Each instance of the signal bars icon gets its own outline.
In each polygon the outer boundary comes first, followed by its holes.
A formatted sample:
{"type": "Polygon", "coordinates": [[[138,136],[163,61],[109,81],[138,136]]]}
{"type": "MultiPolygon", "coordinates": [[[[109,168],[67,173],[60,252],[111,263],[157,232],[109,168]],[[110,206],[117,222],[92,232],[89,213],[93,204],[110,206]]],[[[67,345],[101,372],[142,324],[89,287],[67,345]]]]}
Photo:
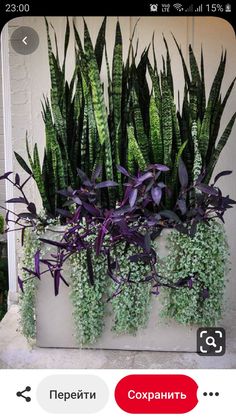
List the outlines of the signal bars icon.
{"type": "Polygon", "coordinates": [[[200,14],[203,10],[203,5],[201,4],[202,5],[198,5],[200,6],[196,8],[195,11],[196,12],[200,12],[200,14]]]}
{"type": "Polygon", "coordinates": [[[193,12],[194,11],[194,7],[192,3],[186,10],[185,8],[185,12],[193,12]]]}

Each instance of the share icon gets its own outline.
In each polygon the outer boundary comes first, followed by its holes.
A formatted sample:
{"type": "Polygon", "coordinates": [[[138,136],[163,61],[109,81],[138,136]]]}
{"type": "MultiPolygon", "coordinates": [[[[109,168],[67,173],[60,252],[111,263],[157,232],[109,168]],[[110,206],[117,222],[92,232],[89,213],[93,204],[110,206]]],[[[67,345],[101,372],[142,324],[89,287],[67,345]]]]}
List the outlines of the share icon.
{"type": "Polygon", "coordinates": [[[23,394],[26,392],[27,392],[31,391],[31,387],[29,386],[28,386],[24,389],[26,390],[20,391],[19,391],[16,393],[17,397],[22,397],[24,398],[26,402],[30,402],[31,400],[31,399],[28,395],[27,397],[23,394]]]}

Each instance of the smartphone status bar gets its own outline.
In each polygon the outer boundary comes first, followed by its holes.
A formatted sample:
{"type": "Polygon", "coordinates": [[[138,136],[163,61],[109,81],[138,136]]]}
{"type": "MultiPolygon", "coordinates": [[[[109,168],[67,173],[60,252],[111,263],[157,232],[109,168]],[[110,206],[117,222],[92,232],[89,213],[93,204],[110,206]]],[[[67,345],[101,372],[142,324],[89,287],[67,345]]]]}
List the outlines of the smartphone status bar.
{"type": "Polygon", "coordinates": [[[55,12],[55,6],[53,2],[44,2],[44,0],[37,2],[30,0],[26,0],[20,4],[7,1],[0,1],[0,27],[3,27],[6,22],[16,17],[23,16],[99,16],[156,16],[165,17],[172,16],[176,17],[185,16],[210,16],[221,17],[227,20],[234,26],[234,5],[232,1],[222,0],[218,3],[213,1],[201,2],[190,0],[183,0],[180,2],[172,0],[172,2],[152,0],[140,2],[134,6],[131,2],[121,3],[108,2],[101,0],[90,5],[88,2],[80,2],[79,6],[74,0],[67,0],[66,3],[59,2],[55,12]]]}
{"type": "Polygon", "coordinates": [[[224,13],[232,13],[232,6],[230,2],[225,4],[221,3],[210,3],[204,4],[206,3],[193,4],[187,5],[183,3],[177,3],[172,4],[168,3],[155,3],[151,2],[149,6],[150,13],[159,14],[171,14],[175,13],[184,14],[188,13],[189,14],[203,14],[203,15],[215,13],[217,14],[224,13]]]}

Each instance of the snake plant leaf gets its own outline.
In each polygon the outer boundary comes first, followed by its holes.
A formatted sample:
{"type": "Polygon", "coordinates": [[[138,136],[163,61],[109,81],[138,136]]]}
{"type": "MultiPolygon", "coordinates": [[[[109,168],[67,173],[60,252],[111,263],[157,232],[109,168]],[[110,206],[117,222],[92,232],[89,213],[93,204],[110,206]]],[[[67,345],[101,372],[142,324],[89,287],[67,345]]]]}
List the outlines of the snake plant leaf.
{"type": "Polygon", "coordinates": [[[178,172],[180,184],[181,184],[181,188],[183,189],[187,188],[188,184],[188,174],[187,169],[181,157],[180,156],[179,161],[178,172]]]}
{"type": "Polygon", "coordinates": [[[229,87],[222,102],[222,106],[221,104],[222,109],[221,112],[222,110],[222,114],[224,110],[228,100],[231,94],[233,88],[235,84],[236,78],[234,78],[229,87]]]}
{"type": "Polygon", "coordinates": [[[107,72],[108,88],[108,92],[109,110],[109,114],[112,115],[113,115],[113,103],[112,86],[112,81],[111,77],[109,61],[108,59],[107,46],[105,42],[105,54],[106,68],[107,72]]]}
{"type": "Polygon", "coordinates": [[[165,45],[166,51],[166,72],[167,80],[172,96],[174,96],[173,75],[172,77],[172,75],[171,62],[169,50],[168,44],[163,34],[163,40],[165,45]]]}
{"type": "Polygon", "coordinates": [[[203,52],[201,48],[201,73],[195,56],[191,45],[189,45],[189,57],[191,76],[192,79],[190,88],[191,118],[190,125],[198,119],[202,121],[205,110],[205,92],[204,69],[204,65],[203,52]]]}
{"type": "Polygon", "coordinates": [[[150,125],[150,135],[152,151],[153,159],[153,163],[162,162],[163,160],[163,148],[161,132],[161,126],[159,113],[156,104],[155,98],[153,92],[150,99],[149,113],[150,125]]]}
{"type": "Polygon", "coordinates": [[[144,170],[147,166],[147,162],[144,157],[137,141],[135,137],[134,127],[130,125],[127,128],[129,144],[128,142],[128,168],[129,172],[133,173],[134,166],[133,163],[135,162],[140,170],[144,170]]]}
{"type": "Polygon", "coordinates": [[[79,53],[82,57],[84,54],[83,48],[80,36],[75,25],[75,21],[73,21],[73,27],[75,36],[76,44],[79,50],[79,53]]]}
{"type": "Polygon", "coordinates": [[[62,71],[63,75],[65,75],[65,69],[67,53],[69,44],[70,36],[70,26],[68,16],[66,19],[66,29],[65,33],[64,48],[64,56],[63,60],[62,71]]]}
{"type": "Polygon", "coordinates": [[[212,154],[212,156],[209,165],[207,169],[207,174],[205,179],[204,180],[206,184],[210,181],[212,174],[221,152],[226,144],[230,135],[235,122],[236,117],[236,113],[234,113],[226,127],[222,135],[219,140],[215,149],[212,154]]]}
{"type": "Polygon", "coordinates": [[[44,104],[43,111],[43,117],[45,125],[46,143],[46,148],[48,152],[49,152],[51,156],[52,170],[51,177],[53,173],[55,180],[54,180],[56,187],[59,179],[59,184],[62,189],[66,183],[67,185],[68,183],[67,164],[66,160],[63,160],[61,150],[57,138],[57,133],[54,126],[50,109],[49,101],[46,99],[44,104]]]}
{"type": "Polygon", "coordinates": [[[149,123],[148,125],[149,117],[149,109],[150,95],[149,86],[147,81],[146,72],[147,74],[148,57],[150,45],[142,52],[140,61],[137,66],[137,71],[136,73],[137,77],[134,82],[134,85],[135,89],[138,99],[140,107],[141,114],[143,119],[143,125],[146,133],[148,132],[149,128],[149,123]]]}
{"type": "Polygon", "coordinates": [[[118,20],[116,27],[116,33],[114,49],[113,55],[112,74],[112,95],[113,105],[114,121],[115,143],[115,165],[119,164],[119,160],[117,160],[120,152],[121,142],[121,115],[122,93],[122,75],[123,71],[122,48],[122,39],[120,25],[118,20]]]}
{"type": "Polygon", "coordinates": [[[201,78],[197,62],[191,45],[189,45],[189,55],[190,69],[191,73],[192,83],[197,86],[200,87],[201,83],[201,78]]]}
{"type": "Polygon", "coordinates": [[[185,60],[183,56],[183,54],[181,48],[178,43],[175,37],[172,32],[172,35],[176,45],[181,58],[184,74],[185,82],[189,88],[191,82],[189,74],[185,60]]]}
{"type": "Polygon", "coordinates": [[[204,163],[206,157],[210,139],[211,127],[211,123],[215,110],[216,105],[219,100],[220,91],[225,70],[226,58],[226,51],[224,55],[222,52],[220,63],[211,88],[206,109],[203,120],[200,134],[199,139],[199,147],[204,163]]]}
{"type": "Polygon", "coordinates": [[[47,198],[45,191],[45,188],[42,176],[41,168],[38,150],[37,144],[34,145],[33,155],[34,159],[33,166],[33,175],[39,191],[43,202],[44,207],[46,207],[46,209],[48,205],[47,198]]]}
{"type": "Polygon", "coordinates": [[[99,72],[101,71],[102,62],[104,49],[105,47],[105,42],[106,28],[106,24],[107,18],[105,17],[102,22],[102,24],[98,33],[98,35],[97,37],[94,51],[98,66],[99,72]]]}
{"type": "Polygon", "coordinates": [[[62,71],[61,73],[59,62],[55,56],[52,49],[51,38],[50,39],[49,26],[47,20],[45,18],[47,36],[48,48],[49,67],[50,71],[51,85],[51,94],[52,106],[59,103],[61,98],[62,97],[60,97],[63,91],[62,86],[62,71]]]}
{"type": "Polygon", "coordinates": [[[158,72],[153,69],[149,61],[148,63],[148,68],[149,74],[151,79],[155,97],[156,105],[159,113],[160,115],[161,105],[161,98],[160,83],[159,79],[158,72]]]}
{"type": "Polygon", "coordinates": [[[32,157],[30,153],[29,146],[28,138],[28,134],[26,131],[26,149],[28,158],[32,172],[33,172],[34,166],[33,158],[32,157]]]}
{"type": "Polygon", "coordinates": [[[204,62],[203,50],[201,47],[201,61],[200,65],[201,75],[201,104],[198,116],[200,119],[201,122],[203,120],[206,104],[206,100],[205,83],[205,79],[204,62]]]}
{"type": "Polygon", "coordinates": [[[155,31],[152,36],[152,52],[153,56],[154,68],[154,74],[158,74],[157,66],[157,62],[155,50],[155,31]]]}
{"type": "Polygon", "coordinates": [[[92,93],[92,99],[98,134],[101,145],[104,144],[105,148],[105,167],[106,171],[107,179],[113,180],[112,153],[111,154],[110,138],[108,124],[108,120],[101,82],[99,74],[99,71],[90,36],[86,22],[84,20],[85,53],[89,63],[88,70],[88,76],[90,81],[90,85],[92,93]]]}
{"type": "Polygon", "coordinates": [[[80,150],[80,154],[81,162],[80,166],[82,170],[87,172],[88,165],[87,154],[86,156],[88,141],[88,100],[87,98],[89,94],[88,86],[87,85],[84,77],[82,75],[82,82],[84,98],[83,120],[82,133],[81,137],[80,150]]]}
{"type": "MultiPolygon", "coordinates": [[[[178,171],[180,159],[180,157],[181,159],[185,148],[187,144],[187,141],[185,141],[181,146],[178,151],[176,155],[174,164],[171,175],[170,187],[174,194],[175,192],[176,194],[178,182],[178,171]]],[[[173,196],[174,202],[175,200],[175,196],[173,196]]]]}
{"type": "Polygon", "coordinates": [[[93,110],[92,101],[91,95],[87,95],[87,103],[88,123],[88,139],[89,157],[88,162],[89,170],[89,174],[92,174],[93,166],[94,166],[95,158],[97,151],[97,142],[98,144],[97,138],[97,134],[96,123],[93,110]]]}
{"type": "Polygon", "coordinates": [[[16,159],[21,167],[22,167],[24,171],[30,175],[32,175],[32,171],[27,164],[23,158],[16,152],[14,152],[14,156],[15,154],[16,159]]]}
{"type": "Polygon", "coordinates": [[[226,105],[231,93],[235,83],[235,78],[230,85],[227,91],[223,100],[222,102],[220,97],[219,100],[216,106],[215,105],[215,110],[213,116],[211,126],[211,133],[208,150],[207,156],[207,160],[208,162],[213,150],[213,149],[217,140],[218,135],[220,126],[221,119],[226,105]]]}
{"type": "Polygon", "coordinates": [[[165,77],[163,73],[161,75],[162,97],[162,115],[161,113],[162,129],[163,150],[164,154],[163,159],[163,163],[171,167],[171,160],[172,140],[173,136],[172,117],[172,109],[173,101],[166,77],[165,77]]]}
{"type": "Polygon", "coordinates": [[[177,118],[176,106],[173,100],[172,105],[172,117],[173,131],[173,135],[174,141],[176,148],[176,150],[179,150],[181,147],[182,143],[180,129],[178,117],[177,118]]]}
{"type": "Polygon", "coordinates": [[[141,111],[137,96],[135,91],[133,87],[131,92],[132,104],[132,108],[133,118],[135,130],[135,136],[142,154],[145,161],[148,161],[149,157],[149,148],[148,139],[145,132],[143,122],[141,111]]]}
{"type": "Polygon", "coordinates": [[[197,123],[195,120],[192,125],[192,137],[194,145],[194,155],[193,174],[193,182],[195,183],[199,177],[200,174],[202,170],[202,159],[201,154],[199,150],[198,143],[198,134],[197,123]]]}

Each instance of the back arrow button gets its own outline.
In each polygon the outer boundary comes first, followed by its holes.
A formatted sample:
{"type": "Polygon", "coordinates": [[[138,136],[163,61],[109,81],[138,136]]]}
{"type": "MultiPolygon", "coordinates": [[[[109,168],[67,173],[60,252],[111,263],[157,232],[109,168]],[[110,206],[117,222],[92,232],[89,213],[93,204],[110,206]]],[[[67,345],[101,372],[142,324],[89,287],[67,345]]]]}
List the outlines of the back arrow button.
{"type": "Polygon", "coordinates": [[[38,48],[39,42],[39,38],[38,34],[33,28],[25,26],[21,26],[14,30],[12,34],[10,39],[11,45],[15,52],[16,52],[23,55],[28,55],[33,53],[38,48]]]}
{"type": "Polygon", "coordinates": [[[22,42],[26,45],[28,45],[26,41],[27,40],[27,36],[25,36],[22,40],[22,42]]]}

